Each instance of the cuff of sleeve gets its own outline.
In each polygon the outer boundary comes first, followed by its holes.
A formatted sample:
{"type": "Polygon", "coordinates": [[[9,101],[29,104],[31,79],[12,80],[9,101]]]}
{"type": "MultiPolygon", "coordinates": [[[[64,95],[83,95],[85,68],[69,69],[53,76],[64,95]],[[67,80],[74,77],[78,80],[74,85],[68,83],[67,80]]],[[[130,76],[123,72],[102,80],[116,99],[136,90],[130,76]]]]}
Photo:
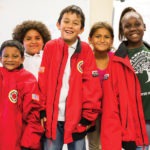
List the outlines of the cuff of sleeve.
{"type": "Polygon", "coordinates": [[[84,126],[90,125],[91,123],[91,121],[87,120],[87,119],[82,117],[80,121],[80,123],[84,126]]]}
{"type": "Polygon", "coordinates": [[[40,112],[40,118],[42,118],[46,117],[46,112],[47,111],[43,110],[41,111],[40,112]]]}
{"type": "Polygon", "coordinates": [[[21,150],[29,150],[29,148],[22,147],[21,150]]]}

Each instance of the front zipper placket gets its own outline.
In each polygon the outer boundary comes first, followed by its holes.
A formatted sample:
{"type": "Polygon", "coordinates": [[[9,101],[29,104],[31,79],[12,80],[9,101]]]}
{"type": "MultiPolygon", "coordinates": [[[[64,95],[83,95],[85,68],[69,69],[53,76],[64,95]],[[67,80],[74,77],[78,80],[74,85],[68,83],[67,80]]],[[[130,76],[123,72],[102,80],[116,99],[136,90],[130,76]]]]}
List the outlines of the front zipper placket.
{"type": "MultiPolygon", "coordinates": [[[[73,68],[72,66],[74,65],[72,63],[73,59],[77,59],[73,61],[76,61],[77,63],[78,58],[76,50],[71,57],[70,62],[70,67],[71,67],[70,71],[69,84],[69,88],[71,83],[70,79],[71,80],[70,76],[71,77],[73,76],[71,75],[73,71],[72,72],[73,68]]],[[[67,119],[66,114],[67,110],[66,112],[67,108],[67,105],[68,95],[66,99],[66,103],[65,116],[65,122],[67,119]]],[[[70,91],[70,87],[69,90],[68,93],[71,93],[69,91],[70,91]]],[[[65,126],[64,125],[64,127],[65,127],[65,126]]]]}
{"type": "MultiPolygon", "coordinates": [[[[142,138],[143,143],[145,146],[144,140],[144,136],[142,130],[141,119],[140,118],[138,108],[137,110],[137,112],[139,120],[140,126],[140,130],[142,138]]],[[[136,90],[135,90],[135,94],[137,107],[137,109],[138,107],[139,109],[138,104],[137,90],[136,90]]],[[[135,82],[133,83],[136,83],[136,74],[134,77],[135,82]]],[[[135,85],[134,84],[135,88],[136,89],[136,84],[135,85]]]]}
{"type": "Polygon", "coordinates": [[[64,49],[65,46],[63,46],[63,51],[60,63],[59,67],[58,71],[59,69],[57,76],[56,80],[57,78],[57,80],[55,92],[53,104],[53,110],[52,115],[51,128],[51,136],[52,134],[52,126],[54,119],[54,105],[56,98],[57,90],[58,84],[59,80],[58,82],[59,78],[60,72],[63,60],[64,56],[64,51],[65,47],[64,49]]]}

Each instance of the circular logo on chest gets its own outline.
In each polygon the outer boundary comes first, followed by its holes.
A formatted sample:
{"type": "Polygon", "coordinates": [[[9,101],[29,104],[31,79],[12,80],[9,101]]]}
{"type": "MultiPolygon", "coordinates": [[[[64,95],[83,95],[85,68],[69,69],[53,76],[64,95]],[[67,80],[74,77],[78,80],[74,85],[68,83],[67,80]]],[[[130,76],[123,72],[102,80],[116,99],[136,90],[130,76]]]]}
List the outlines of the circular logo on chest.
{"type": "Polygon", "coordinates": [[[18,98],[18,91],[16,90],[11,90],[8,95],[9,99],[12,103],[16,103],[18,98]]]}
{"type": "Polygon", "coordinates": [[[77,70],[81,73],[83,73],[82,64],[83,66],[83,61],[82,60],[78,62],[77,65],[77,70]]]}

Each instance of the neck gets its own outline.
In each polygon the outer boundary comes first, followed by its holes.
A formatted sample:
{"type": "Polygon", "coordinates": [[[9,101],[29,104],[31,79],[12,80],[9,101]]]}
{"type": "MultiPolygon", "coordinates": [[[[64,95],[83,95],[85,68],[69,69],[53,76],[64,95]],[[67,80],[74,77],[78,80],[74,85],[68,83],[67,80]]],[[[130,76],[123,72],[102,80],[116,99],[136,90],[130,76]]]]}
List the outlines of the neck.
{"type": "Polygon", "coordinates": [[[106,59],[108,56],[108,52],[106,51],[100,51],[94,50],[94,55],[96,59],[106,59]]]}
{"type": "Polygon", "coordinates": [[[129,41],[127,45],[128,49],[132,49],[141,47],[143,45],[143,41],[136,43],[131,42],[131,44],[129,41]]]}
{"type": "Polygon", "coordinates": [[[96,51],[94,51],[94,55],[96,60],[97,67],[102,70],[105,69],[106,69],[107,65],[108,65],[109,59],[108,52],[106,51],[102,52],[96,51]]]}

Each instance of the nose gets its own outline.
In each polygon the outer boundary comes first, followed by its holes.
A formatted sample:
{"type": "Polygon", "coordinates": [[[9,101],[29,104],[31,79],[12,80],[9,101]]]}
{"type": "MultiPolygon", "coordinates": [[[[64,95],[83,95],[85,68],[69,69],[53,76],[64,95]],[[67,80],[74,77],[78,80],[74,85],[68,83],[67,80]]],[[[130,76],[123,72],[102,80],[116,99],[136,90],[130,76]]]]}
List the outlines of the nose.
{"type": "Polygon", "coordinates": [[[68,27],[72,28],[73,27],[73,23],[69,22],[71,23],[68,23],[68,27]]]}
{"type": "Polygon", "coordinates": [[[135,30],[137,27],[134,25],[133,24],[130,28],[130,30],[135,30]]]}
{"type": "Polygon", "coordinates": [[[36,41],[37,40],[33,39],[32,38],[31,43],[36,43],[36,41]]]}
{"type": "Polygon", "coordinates": [[[104,36],[103,38],[102,36],[100,39],[101,42],[104,42],[105,40],[104,36]]]}

